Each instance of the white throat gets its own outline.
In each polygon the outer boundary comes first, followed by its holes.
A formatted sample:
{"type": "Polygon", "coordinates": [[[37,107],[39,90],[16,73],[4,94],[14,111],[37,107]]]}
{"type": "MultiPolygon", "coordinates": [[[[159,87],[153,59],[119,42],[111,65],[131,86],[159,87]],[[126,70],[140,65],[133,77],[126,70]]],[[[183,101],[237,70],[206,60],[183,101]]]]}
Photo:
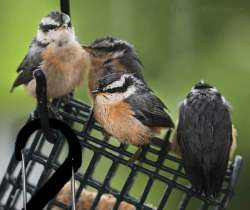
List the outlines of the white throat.
{"type": "Polygon", "coordinates": [[[54,42],[62,43],[66,43],[77,40],[76,39],[74,29],[72,28],[73,29],[58,30],[52,30],[45,33],[39,29],[37,32],[37,37],[36,37],[39,42],[46,44],[54,42]]]}

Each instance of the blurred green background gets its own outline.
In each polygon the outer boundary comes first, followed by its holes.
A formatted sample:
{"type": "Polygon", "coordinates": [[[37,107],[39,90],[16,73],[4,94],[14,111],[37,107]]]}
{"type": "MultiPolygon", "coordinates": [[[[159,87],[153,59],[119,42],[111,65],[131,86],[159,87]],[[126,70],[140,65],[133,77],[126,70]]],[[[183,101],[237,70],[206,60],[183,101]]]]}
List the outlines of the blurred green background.
{"type": "MultiPolygon", "coordinates": [[[[108,0],[104,1],[90,0],[71,0],[71,6],[72,18],[78,38],[85,44],[91,43],[95,38],[110,35],[127,40],[135,46],[145,66],[144,73],[146,79],[150,85],[169,107],[173,115],[177,120],[178,106],[179,102],[183,99],[194,83],[202,79],[216,86],[231,103],[233,108],[233,121],[238,130],[238,140],[239,144],[237,152],[244,157],[244,164],[237,187],[235,195],[230,205],[230,210],[248,210],[250,205],[250,169],[249,165],[250,157],[249,147],[250,143],[250,117],[248,111],[250,100],[250,11],[250,3],[246,1],[232,1],[224,0],[220,1],[168,0],[149,1],[143,0],[108,0]]],[[[1,60],[0,67],[0,133],[0,156],[1,164],[4,170],[1,170],[1,178],[7,165],[12,152],[14,139],[18,129],[25,121],[29,112],[35,108],[35,101],[26,95],[23,88],[18,88],[12,95],[8,92],[16,75],[15,70],[25,55],[29,44],[36,32],[37,27],[42,17],[50,11],[59,9],[59,0],[25,0],[21,1],[11,0],[0,0],[0,56],[1,60]]],[[[88,101],[86,86],[77,91],[77,96],[88,101]]]]}

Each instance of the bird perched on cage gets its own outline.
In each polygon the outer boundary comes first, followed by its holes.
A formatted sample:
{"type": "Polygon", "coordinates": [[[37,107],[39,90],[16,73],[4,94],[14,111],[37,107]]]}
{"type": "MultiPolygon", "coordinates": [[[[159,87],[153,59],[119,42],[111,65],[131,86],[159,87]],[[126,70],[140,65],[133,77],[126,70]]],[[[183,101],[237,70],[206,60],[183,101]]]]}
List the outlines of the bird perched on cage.
{"type": "Polygon", "coordinates": [[[200,194],[204,193],[208,196],[217,196],[221,188],[223,180],[227,167],[231,150],[235,150],[236,142],[235,130],[232,126],[231,115],[231,109],[229,104],[217,89],[203,82],[198,82],[192,89],[180,107],[179,121],[178,123],[176,137],[177,142],[174,142],[177,146],[183,161],[184,168],[189,179],[195,190],[200,194]]]}
{"type": "Polygon", "coordinates": [[[160,99],[154,95],[152,91],[148,87],[144,79],[141,71],[143,66],[136,52],[132,45],[125,41],[110,37],[98,39],[92,44],[84,49],[89,52],[91,60],[91,67],[88,78],[89,82],[89,91],[93,101],[95,118],[104,128],[107,133],[114,136],[123,143],[127,143],[140,146],[149,143],[152,136],[159,131],[161,127],[173,128],[174,124],[168,113],[165,112],[166,107],[160,99]]]}
{"type": "Polygon", "coordinates": [[[166,108],[162,101],[150,90],[144,82],[132,74],[113,73],[107,75],[100,79],[96,90],[92,91],[94,95],[94,112],[96,120],[102,125],[107,132],[115,137],[123,143],[126,143],[138,146],[148,144],[154,135],[159,132],[161,128],[173,128],[174,124],[168,113],[165,110],[166,108]]]}
{"type": "Polygon", "coordinates": [[[73,91],[75,87],[79,85],[84,79],[89,67],[89,60],[88,55],[77,40],[70,18],[68,15],[61,12],[53,11],[43,18],[39,26],[36,37],[33,40],[30,46],[27,54],[17,70],[18,75],[13,84],[11,91],[16,87],[20,85],[24,85],[30,95],[36,97],[36,82],[33,76],[34,70],[41,69],[45,75],[47,82],[47,94],[48,98],[56,98],[64,96],[73,91]]]}

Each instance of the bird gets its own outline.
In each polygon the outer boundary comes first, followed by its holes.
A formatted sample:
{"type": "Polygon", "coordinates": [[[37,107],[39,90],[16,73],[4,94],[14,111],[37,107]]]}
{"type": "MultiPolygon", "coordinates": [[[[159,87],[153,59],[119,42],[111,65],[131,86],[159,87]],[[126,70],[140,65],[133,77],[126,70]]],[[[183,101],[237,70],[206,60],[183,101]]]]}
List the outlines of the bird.
{"type": "Polygon", "coordinates": [[[98,81],[106,75],[113,73],[132,73],[136,77],[144,81],[144,78],[142,72],[143,65],[139,58],[139,57],[133,45],[124,40],[119,39],[114,37],[109,36],[107,37],[99,38],[94,41],[91,45],[82,47],[89,53],[91,62],[88,78],[89,94],[93,97],[92,91],[96,89],[98,85],[98,81]]]}
{"type": "Polygon", "coordinates": [[[221,188],[226,171],[230,155],[236,147],[236,129],[232,126],[231,107],[229,103],[216,88],[202,81],[194,85],[194,86],[181,104],[179,110],[179,118],[175,136],[172,143],[175,150],[180,154],[186,174],[192,185],[195,192],[201,195],[216,197],[218,196],[221,188]]]}
{"type": "Polygon", "coordinates": [[[38,69],[41,69],[45,75],[47,83],[47,95],[48,99],[52,99],[62,97],[73,91],[76,87],[80,85],[87,75],[90,63],[88,54],[82,47],[75,35],[74,29],[71,23],[70,17],[65,13],[57,11],[52,11],[47,16],[43,17],[39,26],[35,37],[31,43],[27,54],[17,69],[18,75],[11,88],[11,92],[18,86],[23,85],[27,91],[31,96],[36,97],[36,82],[33,76],[34,72],[38,69]]]}
{"type": "Polygon", "coordinates": [[[89,93],[92,99],[95,118],[104,128],[104,140],[108,140],[111,135],[117,137],[122,143],[126,142],[136,145],[141,145],[149,143],[149,139],[156,130],[161,130],[157,127],[174,127],[174,123],[168,114],[164,111],[166,107],[161,100],[154,95],[146,82],[142,73],[143,65],[133,45],[126,41],[115,37],[107,36],[109,37],[98,38],[90,46],[84,46],[84,49],[89,53],[91,62],[88,78],[89,93]],[[118,89],[114,88],[114,91],[118,90],[117,93],[114,92],[109,95],[119,95],[124,97],[124,101],[116,105],[120,105],[116,107],[113,106],[119,101],[110,101],[106,100],[102,102],[100,99],[102,94],[94,91],[98,90],[105,82],[111,83],[113,78],[117,80],[118,89]],[[134,88],[138,86],[137,81],[141,86],[141,91],[134,93],[130,96],[125,97],[126,92],[119,92],[119,84],[124,86],[121,82],[126,80],[132,80],[134,84],[134,88]],[[106,112],[108,110],[113,113],[115,113],[112,108],[113,107],[120,113],[122,114],[120,119],[119,114],[115,115],[103,115],[102,111],[106,112]],[[129,130],[131,125],[138,123],[133,129],[139,128],[135,137],[132,136],[129,130]],[[123,115],[122,110],[127,111],[131,116],[131,117],[123,115]],[[123,117],[126,121],[131,124],[127,124],[121,120],[123,117]],[[106,108],[103,110],[101,106],[103,102],[106,108]],[[139,96],[142,96],[141,100],[136,101],[139,96]],[[153,102],[156,107],[151,107],[153,102]],[[121,133],[122,133],[129,136],[122,136],[121,133]],[[120,78],[122,81],[119,82],[120,78]]]}
{"type": "Polygon", "coordinates": [[[108,133],[118,139],[122,144],[131,144],[139,147],[149,144],[156,133],[157,134],[163,128],[167,128],[171,129],[174,128],[174,124],[170,116],[166,111],[166,107],[162,101],[158,98],[145,82],[137,77],[132,73],[123,73],[114,73],[108,74],[101,78],[97,83],[97,88],[91,92],[93,95],[93,107],[95,119],[106,131],[108,133]]]}

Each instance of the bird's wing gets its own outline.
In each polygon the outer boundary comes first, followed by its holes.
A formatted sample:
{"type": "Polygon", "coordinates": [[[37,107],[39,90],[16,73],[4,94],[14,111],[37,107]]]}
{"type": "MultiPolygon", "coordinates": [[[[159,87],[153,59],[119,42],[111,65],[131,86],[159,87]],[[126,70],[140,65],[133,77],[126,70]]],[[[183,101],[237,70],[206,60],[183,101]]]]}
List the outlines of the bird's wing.
{"type": "Polygon", "coordinates": [[[229,156],[229,153],[232,141],[232,127],[229,107],[220,100],[211,100],[205,97],[201,100],[194,99],[188,104],[183,103],[180,108],[179,123],[177,129],[177,140],[181,150],[184,167],[189,178],[194,187],[200,192],[204,190],[208,194],[212,194],[217,193],[221,185],[224,173],[225,173],[229,156]]]}
{"type": "Polygon", "coordinates": [[[39,44],[39,42],[35,39],[34,39],[31,44],[29,48],[29,51],[27,55],[26,55],[21,63],[17,69],[17,72],[26,71],[32,71],[36,69],[41,63],[42,59],[41,57],[41,53],[44,48],[46,45],[39,44]]]}
{"type": "Polygon", "coordinates": [[[36,40],[33,40],[30,46],[28,54],[25,57],[17,69],[18,75],[12,86],[11,91],[11,93],[14,89],[16,87],[23,84],[26,84],[33,79],[33,71],[39,67],[41,63],[42,60],[41,55],[42,47],[37,44],[36,40]]]}
{"type": "Polygon", "coordinates": [[[150,92],[149,91],[141,94],[136,94],[132,95],[125,100],[131,106],[136,118],[145,125],[151,127],[164,127],[173,128],[174,124],[171,118],[167,112],[166,114],[165,107],[165,106],[161,100],[150,92]]]}

